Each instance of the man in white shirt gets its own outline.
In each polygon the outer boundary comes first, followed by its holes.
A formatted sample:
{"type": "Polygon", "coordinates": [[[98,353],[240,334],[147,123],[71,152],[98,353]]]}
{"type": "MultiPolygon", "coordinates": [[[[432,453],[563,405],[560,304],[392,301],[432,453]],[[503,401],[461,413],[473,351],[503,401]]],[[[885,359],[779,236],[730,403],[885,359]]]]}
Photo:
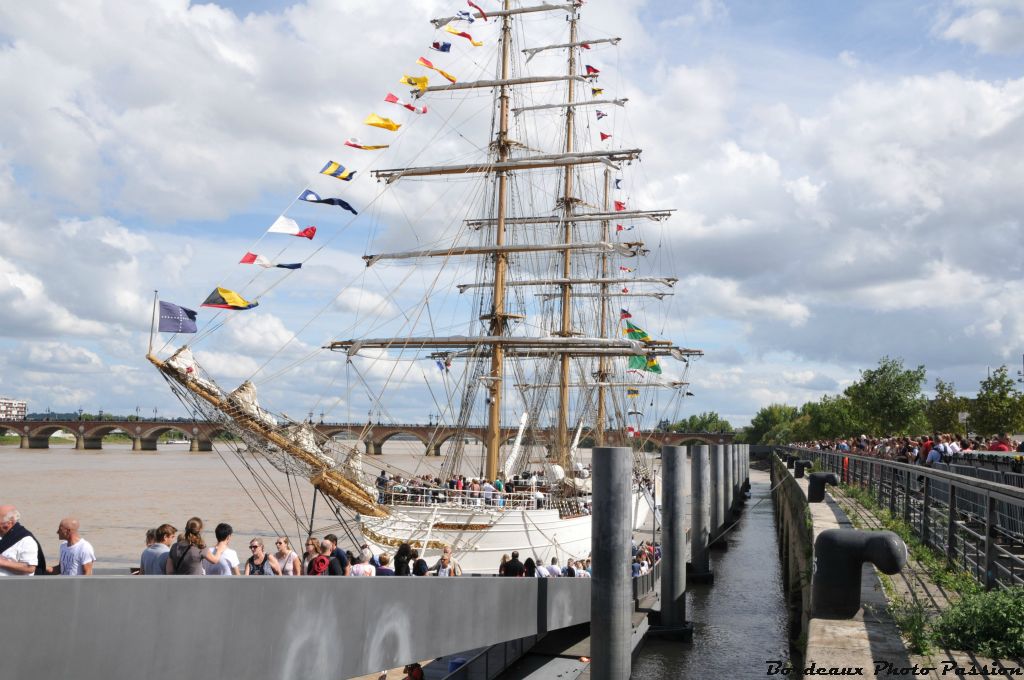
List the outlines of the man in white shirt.
{"type": "Polygon", "coordinates": [[[41,564],[45,569],[45,564],[42,560],[42,552],[38,543],[32,534],[20,524],[20,514],[13,505],[1,505],[0,510],[0,576],[30,576],[36,573],[41,564]]]}
{"type": "Polygon", "coordinates": [[[93,571],[93,564],[96,559],[95,553],[90,543],[80,536],[80,525],[78,519],[68,516],[60,521],[57,531],[58,536],[61,541],[60,548],[59,564],[54,566],[50,573],[57,575],[73,576],[84,575],[91,575],[93,571]]]}
{"type": "Polygon", "coordinates": [[[215,548],[207,548],[204,552],[204,567],[206,575],[216,575],[227,576],[240,574],[240,562],[236,551],[228,547],[234,529],[229,524],[221,523],[214,528],[219,547],[222,543],[225,547],[216,564],[210,559],[216,555],[215,548]]]}

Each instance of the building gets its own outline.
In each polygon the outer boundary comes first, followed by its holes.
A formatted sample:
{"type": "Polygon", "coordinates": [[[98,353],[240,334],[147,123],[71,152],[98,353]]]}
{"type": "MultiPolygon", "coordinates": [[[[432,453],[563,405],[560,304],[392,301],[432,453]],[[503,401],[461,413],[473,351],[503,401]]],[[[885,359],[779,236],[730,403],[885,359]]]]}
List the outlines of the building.
{"type": "Polygon", "coordinates": [[[0,397],[0,420],[7,420],[22,421],[26,419],[27,402],[22,400],[12,399],[5,397],[0,397]]]}

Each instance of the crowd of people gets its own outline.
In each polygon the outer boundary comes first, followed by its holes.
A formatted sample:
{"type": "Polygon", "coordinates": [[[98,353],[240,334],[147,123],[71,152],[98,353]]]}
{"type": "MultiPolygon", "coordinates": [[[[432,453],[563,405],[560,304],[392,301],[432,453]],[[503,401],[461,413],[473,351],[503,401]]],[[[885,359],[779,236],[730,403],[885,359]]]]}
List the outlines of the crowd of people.
{"type": "Polygon", "coordinates": [[[1024,453],[1024,442],[1018,443],[1005,433],[989,439],[978,437],[969,437],[953,434],[935,433],[921,436],[900,436],[876,438],[863,435],[856,438],[844,438],[799,443],[797,446],[819,450],[837,451],[872,456],[914,464],[931,465],[937,462],[948,462],[958,455],[966,453],[1011,452],[1024,453]]]}
{"type": "MultiPolygon", "coordinates": [[[[204,523],[199,517],[186,520],[184,531],[166,523],[146,532],[146,545],[140,556],[139,568],[132,571],[140,575],[281,576],[426,576],[451,577],[463,575],[462,567],[447,545],[432,565],[409,543],[400,544],[393,555],[388,552],[376,554],[364,543],[357,552],[340,549],[337,535],[328,534],[321,539],[308,536],[301,554],[293,548],[287,536],[275,538],[273,549],[267,547],[262,537],[254,537],[248,541],[249,557],[243,561],[231,546],[234,533],[230,524],[220,523],[214,529],[214,543],[208,545],[204,537],[204,523]]],[[[97,558],[92,545],[81,536],[79,521],[72,517],[61,519],[57,531],[60,542],[58,563],[48,568],[40,541],[20,523],[21,515],[13,505],[0,506],[0,575],[91,575],[97,558]]],[[[518,550],[502,556],[498,569],[499,576],[548,578],[553,577],[589,578],[592,573],[591,559],[568,559],[563,567],[554,556],[547,565],[538,557],[528,557],[522,562],[518,550]]],[[[659,545],[633,541],[631,570],[634,577],[647,573],[660,556],[659,545]]]]}
{"type": "Polygon", "coordinates": [[[56,531],[59,541],[58,563],[48,566],[40,543],[33,533],[22,525],[20,512],[12,505],[0,505],[0,576],[64,575],[68,576],[91,575],[96,556],[92,545],[80,535],[80,522],[75,517],[66,517],[60,520],[56,531]]]}
{"type": "Polygon", "coordinates": [[[540,472],[526,472],[506,480],[499,477],[492,479],[467,477],[463,475],[457,475],[445,481],[439,477],[428,475],[415,476],[407,479],[399,475],[390,475],[382,469],[375,482],[379,503],[384,504],[396,503],[418,505],[453,503],[463,505],[505,507],[544,507],[549,497],[544,491],[547,484],[540,472]]]}

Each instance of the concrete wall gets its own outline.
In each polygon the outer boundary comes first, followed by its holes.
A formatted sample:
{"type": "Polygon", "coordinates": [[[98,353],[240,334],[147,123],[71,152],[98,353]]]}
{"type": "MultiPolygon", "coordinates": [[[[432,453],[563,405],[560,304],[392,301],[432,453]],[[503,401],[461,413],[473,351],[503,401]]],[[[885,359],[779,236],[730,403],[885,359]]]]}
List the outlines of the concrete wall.
{"type": "Polygon", "coordinates": [[[791,640],[797,640],[807,629],[811,608],[811,583],[813,556],[813,538],[809,508],[804,491],[780,459],[773,456],[771,470],[771,484],[774,489],[773,500],[776,510],[782,572],[789,616],[791,640]]]}
{"type": "Polygon", "coordinates": [[[0,651],[5,677],[67,678],[105,680],[113,678],[179,679],[197,674],[219,678],[300,678],[312,680],[346,678],[586,622],[590,619],[590,579],[508,579],[489,577],[436,578],[432,577],[318,578],[111,577],[66,577],[2,578],[4,616],[0,616],[0,651]]]}

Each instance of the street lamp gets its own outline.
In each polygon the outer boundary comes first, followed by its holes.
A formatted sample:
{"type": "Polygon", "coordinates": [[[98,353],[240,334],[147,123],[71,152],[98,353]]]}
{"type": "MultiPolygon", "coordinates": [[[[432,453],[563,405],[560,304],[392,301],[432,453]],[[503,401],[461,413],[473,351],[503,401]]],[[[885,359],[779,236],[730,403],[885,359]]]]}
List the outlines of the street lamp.
{"type": "Polygon", "coordinates": [[[158,408],[154,406],[153,409],[153,421],[157,421],[158,412],[158,408]]]}
{"type": "Polygon", "coordinates": [[[78,410],[78,420],[81,421],[83,415],[84,409],[80,407],[78,410]]]}
{"type": "Polygon", "coordinates": [[[136,408],[136,421],[139,421],[140,419],[140,406],[137,405],[136,408]]]}
{"type": "Polygon", "coordinates": [[[98,414],[98,420],[102,421],[104,416],[104,412],[103,409],[99,409],[98,414]]]}

